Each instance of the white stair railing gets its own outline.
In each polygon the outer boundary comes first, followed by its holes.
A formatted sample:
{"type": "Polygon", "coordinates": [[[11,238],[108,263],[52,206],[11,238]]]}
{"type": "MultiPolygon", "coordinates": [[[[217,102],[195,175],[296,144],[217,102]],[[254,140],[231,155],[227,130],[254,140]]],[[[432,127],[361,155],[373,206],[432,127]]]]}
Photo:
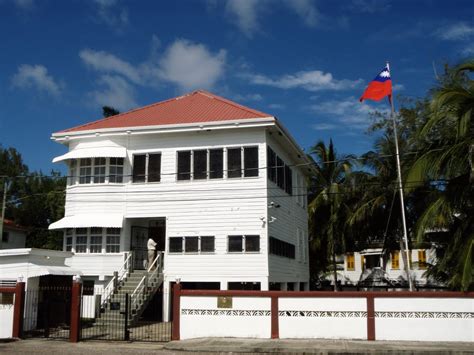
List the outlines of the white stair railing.
{"type": "Polygon", "coordinates": [[[126,257],[124,262],[119,270],[115,272],[112,278],[104,289],[103,298],[101,304],[102,306],[105,305],[114,293],[118,285],[122,280],[126,278],[127,274],[132,271],[132,262],[133,258],[132,257],[133,253],[129,252],[126,257]]]}
{"type": "MultiPolygon", "coordinates": [[[[163,267],[163,252],[158,253],[156,257],[148,268],[145,274],[135,289],[132,293],[130,298],[131,302],[130,303],[131,305],[130,310],[135,311],[145,302],[146,298],[149,294],[148,286],[162,273],[163,267]]],[[[157,283],[153,285],[153,288],[157,288],[159,286],[157,283]]]]}

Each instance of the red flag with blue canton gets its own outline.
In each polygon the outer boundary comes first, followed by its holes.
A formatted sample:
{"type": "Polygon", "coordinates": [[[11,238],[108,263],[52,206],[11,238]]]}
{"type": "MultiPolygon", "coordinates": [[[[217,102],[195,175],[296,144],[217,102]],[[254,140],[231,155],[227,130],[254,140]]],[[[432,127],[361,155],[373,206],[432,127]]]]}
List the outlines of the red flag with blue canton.
{"type": "Polygon", "coordinates": [[[389,95],[389,98],[392,94],[392,84],[388,64],[376,77],[372,82],[371,81],[363,94],[360,98],[360,102],[367,99],[378,101],[389,95]]]}

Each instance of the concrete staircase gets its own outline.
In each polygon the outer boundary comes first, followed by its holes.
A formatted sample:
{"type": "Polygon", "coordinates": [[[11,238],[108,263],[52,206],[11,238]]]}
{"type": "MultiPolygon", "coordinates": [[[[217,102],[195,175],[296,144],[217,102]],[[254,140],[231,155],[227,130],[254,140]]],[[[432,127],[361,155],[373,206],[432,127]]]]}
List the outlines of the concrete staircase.
{"type": "Polygon", "coordinates": [[[157,269],[147,270],[139,270],[131,271],[126,278],[122,280],[102,308],[100,315],[95,321],[95,325],[103,327],[122,329],[125,322],[126,300],[128,294],[128,324],[131,326],[138,320],[150,301],[153,297],[163,281],[162,267],[158,264],[157,269]]]}

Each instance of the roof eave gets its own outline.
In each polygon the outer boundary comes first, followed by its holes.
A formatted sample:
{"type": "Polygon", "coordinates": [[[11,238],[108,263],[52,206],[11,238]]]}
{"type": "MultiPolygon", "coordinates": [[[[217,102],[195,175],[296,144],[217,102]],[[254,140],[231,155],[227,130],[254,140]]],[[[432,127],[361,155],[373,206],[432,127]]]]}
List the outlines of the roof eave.
{"type": "Polygon", "coordinates": [[[73,131],[65,131],[53,133],[51,139],[62,143],[68,140],[78,138],[84,138],[98,136],[125,135],[128,134],[144,134],[167,133],[175,133],[191,131],[200,131],[210,129],[219,129],[242,128],[256,127],[274,125],[276,121],[275,117],[269,115],[268,117],[231,120],[206,122],[197,122],[181,124],[142,126],[121,127],[111,128],[106,128],[89,130],[73,131]]]}

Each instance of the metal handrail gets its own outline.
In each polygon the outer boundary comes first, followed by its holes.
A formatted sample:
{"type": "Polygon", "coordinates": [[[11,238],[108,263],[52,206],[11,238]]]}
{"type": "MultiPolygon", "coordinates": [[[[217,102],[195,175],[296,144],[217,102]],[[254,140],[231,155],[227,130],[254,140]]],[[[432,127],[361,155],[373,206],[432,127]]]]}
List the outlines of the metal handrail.
{"type": "Polygon", "coordinates": [[[162,271],[162,266],[163,268],[162,262],[163,258],[162,257],[162,253],[158,253],[156,257],[148,269],[147,269],[145,274],[135,289],[130,296],[131,300],[131,309],[133,310],[139,302],[140,297],[145,295],[147,292],[148,281],[156,277],[156,274],[160,274],[162,271]],[[153,270],[152,269],[156,263],[157,267],[153,270]],[[158,259],[160,261],[158,264],[158,259]]]}
{"type": "Polygon", "coordinates": [[[129,252],[124,262],[118,272],[114,273],[113,277],[112,278],[104,289],[104,298],[101,303],[101,305],[103,305],[108,301],[115,291],[118,283],[124,279],[124,277],[131,269],[132,252],[129,252]]]}

